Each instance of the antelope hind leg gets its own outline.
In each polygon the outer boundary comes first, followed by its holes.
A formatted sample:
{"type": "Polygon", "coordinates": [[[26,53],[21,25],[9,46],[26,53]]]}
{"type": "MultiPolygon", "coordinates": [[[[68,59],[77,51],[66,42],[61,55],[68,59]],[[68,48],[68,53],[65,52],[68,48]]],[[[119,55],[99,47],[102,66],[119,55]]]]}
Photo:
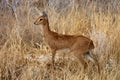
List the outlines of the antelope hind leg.
{"type": "Polygon", "coordinates": [[[98,71],[100,74],[100,67],[98,61],[94,56],[95,55],[91,55],[93,54],[89,52],[91,51],[87,51],[85,54],[85,55],[87,58],[88,59],[93,63],[96,65],[97,65],[98,71]]]}

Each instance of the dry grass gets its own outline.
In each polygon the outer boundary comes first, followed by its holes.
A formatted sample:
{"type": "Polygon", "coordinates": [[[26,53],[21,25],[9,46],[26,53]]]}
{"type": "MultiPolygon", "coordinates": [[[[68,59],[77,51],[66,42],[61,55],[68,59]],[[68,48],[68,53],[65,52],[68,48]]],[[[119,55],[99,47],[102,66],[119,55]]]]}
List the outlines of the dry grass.
{"type": "MultiPolygon", "coordinates": [[[[51,5],[47,6],[44,6],[46,12],[48,13],[50,25],[51,30],[62,34],[79,35],[84,35],[91,38],[94,42],[96,49],[95,47],[94,53],[98,59],[100,64],[101,70],[101,74],[98,74],[94,65],[90,63],[88,69],[84,71],[82,70],[81,66],[78,61],[73,58],[72,55],[68,55],[65,51],[65,57],[63,60],[63,55],[61,55],[62,51],[58,52],[59,54],[56,59],[56,69],[54,70],[52,69],[51,64],[51,56],[50,49],[46,46],[44,42],[41,28],[38,27],[33,24],[36,19],[39,15],[37,11],[36,11],[32,0],[27,1],[27,0],[23,2],[22,0],[15,6],[15,11],[4,1],[6,0],[0,0],[0,64],[0,80],[119,80],[120,76],[120,47],[119,49],[120,43],[120,1],[118,0],[101,0],[103,1],[95,0],[75,0],[79,2],[75,3],[74,3],[70,0],[70,4],[68,5],[67,1],[63,2],[69,6],[65,6],[62,2],[63,7],[59,6],[59,1],[61,0],[50,0],[49,4],[51,5]],[[55,2],[55,6],[51,4],[55,2]],[[43,57],[40,56],[42,55],[43,57]]],[[[20,0],[15,0],[15,2],[19,1],[20,0]]],[[[41,4],[37,4],[38,7],[41,4]]],[[[15,3],[12,4],[15,5],[15,3]]]]}

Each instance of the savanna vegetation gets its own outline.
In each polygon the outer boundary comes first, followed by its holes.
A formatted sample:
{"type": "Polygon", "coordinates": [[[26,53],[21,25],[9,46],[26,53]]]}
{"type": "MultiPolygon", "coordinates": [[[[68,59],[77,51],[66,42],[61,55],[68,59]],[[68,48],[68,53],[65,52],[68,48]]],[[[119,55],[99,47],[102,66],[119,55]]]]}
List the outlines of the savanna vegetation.
{"type": "Polygon", "coordinates": [[[0,0],[0,80],[119,80],[120,78],[120,47],[119,49],[120,43],[120,1],[118,0],[0,0]],[[53,71],[51,64],[51,51],[49,47],[44,41],[42,28],[38,27],[39,26],[34,25],[34,21],[38,18],[40,12],[41,12],[44,11],[48,14],[50,29],[55,32],[62,34],[77,35],[83,35],[93,40],[95,47],[93,51],[93,53],[98,60],[99,61],[101,73],[99,74],[97,71],[95,66],[91,62],[87,61],[89,64],[88,68],[84,71],[81,65],[78,65],[79,61],[76,60],[73,55],[68,53],[65,51],[59,51],[57,52],[55,64],[56,67],[53,71]]]}

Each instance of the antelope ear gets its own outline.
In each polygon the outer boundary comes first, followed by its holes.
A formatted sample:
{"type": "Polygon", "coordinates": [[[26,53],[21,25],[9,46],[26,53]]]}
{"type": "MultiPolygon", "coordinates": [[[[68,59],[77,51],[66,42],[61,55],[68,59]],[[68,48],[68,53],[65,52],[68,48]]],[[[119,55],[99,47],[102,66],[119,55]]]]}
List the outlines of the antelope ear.
{"type": "Polygon", "coordinates": [[[36,12],[41,16],[44,14],[36,7],[35,8],[36,12]]]}
{"type": "Polygon", "coordinates": [[[47,17],[48,19],[48,16],[44,10],[43,12],[43,16],[47,17]]]}

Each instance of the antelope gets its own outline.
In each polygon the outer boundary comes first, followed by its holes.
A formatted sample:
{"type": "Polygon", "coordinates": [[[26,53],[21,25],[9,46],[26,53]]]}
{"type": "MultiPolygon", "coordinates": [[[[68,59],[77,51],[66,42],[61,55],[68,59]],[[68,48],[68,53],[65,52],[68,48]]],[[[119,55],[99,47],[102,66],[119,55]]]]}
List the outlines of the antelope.
{"type": "Polygon", "coordinates": [[[82,35],[77,36],[75,35],[67,35],[59,34],[50,30],[48,18],[47,14],[44,11],[41,16],[40,15],[34,23],[36,25],[41,25],[43,29],[44,37],[45,41],[49,46],[51,48],[52,54],[52,63],[54,66],[56,51],[58,50],[65,49],[69,49],[70,51],[70,52],[74,53],[74,56],[78,58],[78,60],[82,63],[84,68],[86,68],[88,65],[84,58],[86,58],[83,56],[86,56],[91,62],[95,63],[98,67],[98,72],[99,70],[99,65],[97,59],[94,57],[93,56],[90,52],[91,52],[91,50],[95,48],[92,40],[82,35]]]}

